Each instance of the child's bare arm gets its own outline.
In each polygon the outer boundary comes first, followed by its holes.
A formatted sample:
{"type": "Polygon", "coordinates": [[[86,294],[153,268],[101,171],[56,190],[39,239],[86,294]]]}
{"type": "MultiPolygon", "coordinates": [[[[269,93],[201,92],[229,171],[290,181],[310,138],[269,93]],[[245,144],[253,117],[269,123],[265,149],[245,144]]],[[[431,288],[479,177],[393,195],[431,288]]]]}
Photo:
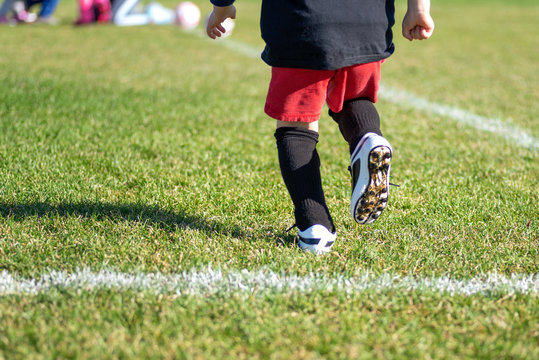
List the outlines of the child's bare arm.
{"type": "Polygon", "coordinates": [[[402,33],[405,38],[411,41],[415,39],[420,40],[427,39],[431,36],[434,29],[434,23],[432,18],[430,15],[430,0],[408,0],[408,9],[402,24],[402,33]]]}
{"type": "Polygon", "coordinates": [[[222,22],[229,18],[235,19],[236,15],[236,9],[234,5],[219,7],[221,6],[214,6],[213,10],[209,17],[206,29],[207,34],[210,38],[215,39],[223,35],[226,31],[222,24],[222,22]]]}

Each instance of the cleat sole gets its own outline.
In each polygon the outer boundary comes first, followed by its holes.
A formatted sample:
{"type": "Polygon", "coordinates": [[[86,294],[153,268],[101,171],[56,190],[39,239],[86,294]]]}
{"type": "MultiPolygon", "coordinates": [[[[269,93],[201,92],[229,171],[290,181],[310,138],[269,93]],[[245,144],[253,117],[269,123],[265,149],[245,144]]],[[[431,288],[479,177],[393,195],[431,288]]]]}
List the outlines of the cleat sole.
{"type": "Polygon", "coordinates": [[[358,202],[354,211],[354,220],[360,224],[366,224],[374,222],[381,214],[387,205],[389,180],[389,171],[392,153],[390,148],[382,145],[374,148],[370,151],[368,159],[369,179],[368,186],[358,202]]]}

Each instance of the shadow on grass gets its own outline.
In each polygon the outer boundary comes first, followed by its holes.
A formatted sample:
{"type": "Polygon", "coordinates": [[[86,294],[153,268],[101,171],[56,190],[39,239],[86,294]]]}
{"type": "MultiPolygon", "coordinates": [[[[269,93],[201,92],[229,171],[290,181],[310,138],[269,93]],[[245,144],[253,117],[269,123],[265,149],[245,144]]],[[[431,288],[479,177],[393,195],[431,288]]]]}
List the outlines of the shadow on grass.
{"type": "Polygon", "coordinates": [[[280,245],[286,245],[293,241],[290,236],[284,230],[277,233],[267,232],[262,234],[245,230],[236,226],[217,221],[205,219],[182,210],[176,212],[163,209],[156,205],[150,206],[142,204],[108,203],[93,202],[65,203],[54,205],[44,202],[23,204],[14,204],[0,203],[0,215],[5,218],[9,218],[15,221],[22,221],[28,217],[52,217],[57,216],[66,217],[81,217],[99,221],[108,220],[115,222],[122,221],[143,223],[149,226],[172,232],[181,229],[195,229],[203,232],[208,235],[224,235],[254,241],[272,241],[280,245]]]}

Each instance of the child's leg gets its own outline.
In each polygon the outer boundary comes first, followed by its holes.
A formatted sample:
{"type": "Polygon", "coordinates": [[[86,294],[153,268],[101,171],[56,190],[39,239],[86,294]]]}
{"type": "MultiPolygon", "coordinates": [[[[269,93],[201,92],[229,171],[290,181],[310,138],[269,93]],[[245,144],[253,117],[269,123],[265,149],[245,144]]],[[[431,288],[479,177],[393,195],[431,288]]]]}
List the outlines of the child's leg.
{"type": "Polygon", "coordinates": [[[14,6],[15,0],[4,0],[1,6],[0,7],[0,17],[4,18],[7,17],[8,13],[12,12],[14,10],[14,6]]]}
{"type": "Polygon", "coordinates": [[[79,7],[80,9],[79,18],[76,23],[77,24],[86,24],[91,23],[95,21],[95,15],[93,7],[94,1],[95,0],[79,0],[79,7]]]}
{"type": "Polygon", "coordinates": [[[323,71],[300,69],[273,68],[271,81],[266,102],[265,111],[271,117],[278,120],[275,134],[281,171],[282,176],[295,208],[294,213],[299,230],[297,239],[300,247],[304,250],[314,252],[318,254],[327,252],[331,249],[336,237],[334,224],[325,201],[320,174],[320,161],[316,148],[318,140],[318,121],[326,97],[327,85],[334,71],[323,71]]]}
{"type": "Polygon", "coordinates": [[[335,232],[333,221],[326,204],[322,187],[320,171],[320,160],[316,148],[318,140],[317,123],[306,123],[311,126],[301,125],[278,121],[276,135],[279,162],[282,176],[295,208],[294,213],[297,227],[302,231],[314,225],[319,224],[324,226],[331,232],[335,232]]]}
{"type": "Polygon", "coordinates": [[[42,3],[42,7],[38,16],[41,18],[48,18],[52,16],[59,2],[59,0],[44,0],[42,3]]]}
{"type": "Polygon", "coordinates": [[[151,19],[147,14],[143,13],[136,13],[135,10],[136,5],[138,4],[140,0],[116,0],[112,9],[112,19],[115,24],[119,26],[132,26],[145,25],[149,24],[151,19]]]}
{"type": "Polygon", "coordinates": [[[110,22],[112,17],[111,4],[110,0],[95,0],[94,5],[97,11],[97,22],[102,23],[106,23],[110,22]]]}
{"type": "Polygon", "coordinates": [[[332,80],[331,87],[332,91],[328,95],[329,114],[339,124],[339,128],[344,138],[348,143],[351,156],[350,169],[353,187],[350,208],[351,214],[355,221],[361,224],[371,223],[379,217],[387,204],[389,189],[390,164],[392,155],[392,149],[389,143],[382,135],[380,128],[380,119],[377,111],[373,104],[376,100],[380,77],[380,69],[381,61],[340,69],[332,80]]]}
{"type": "Polygon", "coordinates": [[[330,115],[335,119],[344,138],[348,143],[351,156],[351,162],[350,169],[353,187],[350,209],[352,217],[360,224],[370,223],[378,219],[385,208],[388,200],[390,165],[392,153],[392,149],[388,141],[381,136],[379,115],[370,99],[356,99],[345,103],[341,112],[337,113],[330,111],[330,115]]]}

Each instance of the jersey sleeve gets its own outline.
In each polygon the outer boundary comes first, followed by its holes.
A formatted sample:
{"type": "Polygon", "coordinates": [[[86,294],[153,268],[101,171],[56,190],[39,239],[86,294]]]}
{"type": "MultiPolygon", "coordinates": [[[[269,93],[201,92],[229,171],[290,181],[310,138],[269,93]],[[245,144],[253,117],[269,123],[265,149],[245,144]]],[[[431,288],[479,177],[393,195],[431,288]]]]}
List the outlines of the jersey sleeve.
{"type": "Polygon", "coordinates": [[[233,4],[235,0],[210,0],[213,5],[216,6],[221,7],[228,6],[233,4]]]}

